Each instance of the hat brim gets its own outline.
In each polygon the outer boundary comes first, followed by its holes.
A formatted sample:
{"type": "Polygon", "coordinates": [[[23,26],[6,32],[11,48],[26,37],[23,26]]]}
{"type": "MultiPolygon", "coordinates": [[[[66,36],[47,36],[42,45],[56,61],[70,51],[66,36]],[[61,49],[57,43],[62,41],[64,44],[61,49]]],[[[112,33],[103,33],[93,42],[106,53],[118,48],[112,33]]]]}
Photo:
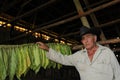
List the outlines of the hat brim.
{"type": "Polygon", "coordinates": [[[80,31],[80,36],[79,37],[81,41],[82,36],[89,33],[92,34],[96,35],[99,40],[100,38],[101,31],[100,28],[95,27],[89,28],[83,27],[80,31]]]}

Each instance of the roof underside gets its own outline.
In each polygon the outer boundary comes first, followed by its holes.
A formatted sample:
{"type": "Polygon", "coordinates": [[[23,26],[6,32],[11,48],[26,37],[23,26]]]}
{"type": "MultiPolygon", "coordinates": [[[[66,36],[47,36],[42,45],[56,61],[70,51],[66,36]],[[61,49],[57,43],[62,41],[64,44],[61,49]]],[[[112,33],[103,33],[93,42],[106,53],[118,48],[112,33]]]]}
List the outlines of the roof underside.
{"type": "MultiPolygon", "coordinates": [[[[81,5],[84,12],[83,13],[79,12],[78,14],[74,1],[76,0],[1,0],[0,7],[0,12],[1,12],[0,16],[2,16],[1,20],[4,20],[14,25],[18,25],[23,27],[27,29],[46,34],[52,36],[54,39],[56,35],[57,36],[56,38],[60,39],[65,38],[63,39],[68,40],[74,42],[75,44],[80,42],[78,37],[79,35],[79,28],[83,25],[80,19],[81,17],[85,16],[91,28],[92,27],[100,27],[102,30],[107,40],[108,39],[112,39],[118,37],[120,37],[120,26],[119,28],[120,22],[120,1],[118,0],[95,0],[81,0],[79,1],[81,5]]],[[[26,34],[24,33],[18,33],[18,32],[11,29],[10,33],[13,35],[9,38],[14,41],[19,40],[26,36],[26,34]]]]}

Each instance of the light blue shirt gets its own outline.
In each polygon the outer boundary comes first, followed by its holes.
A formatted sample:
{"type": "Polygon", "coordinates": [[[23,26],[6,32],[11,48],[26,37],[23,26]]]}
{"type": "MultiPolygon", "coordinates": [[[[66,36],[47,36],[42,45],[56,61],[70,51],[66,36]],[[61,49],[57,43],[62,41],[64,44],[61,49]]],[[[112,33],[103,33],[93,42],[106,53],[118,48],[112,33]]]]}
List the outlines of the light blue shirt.
{"type": "Polygon", "coordinates": [[[64,65],[75,66],[80,75],[81,80],[120,80],[120,66],[113,52],[114,51],[112,51],[108,48],[101,45],[98,45],[99,47],[96,52],[94,56],[93,57],[92,62],[90,62],[86,49],[81,50],[76,52],[76,53],[73,54],[68,56],[66,54],[65,56],[58,52],[57,52],[54,50],[50,48],[48,54],[47,52],[47,57],[52,60],[56,62],[64,65]]]}

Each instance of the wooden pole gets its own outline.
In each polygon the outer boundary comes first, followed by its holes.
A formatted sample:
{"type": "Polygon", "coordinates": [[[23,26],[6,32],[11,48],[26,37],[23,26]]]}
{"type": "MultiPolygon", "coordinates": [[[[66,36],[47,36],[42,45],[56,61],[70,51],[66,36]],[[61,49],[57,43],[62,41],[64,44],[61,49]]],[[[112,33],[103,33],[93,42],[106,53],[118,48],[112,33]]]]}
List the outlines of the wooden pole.
{"type": "MultiPolygon", "coordinates": [[[[115,24],[115,23],[119,23],[120,21],[120,19],[118,19],[111,21],[100,25],[96,27],[102,28],[100,27],[104,27],[115,24]]],[[[81,33],[79,32],[81,31],[76,31],[78,32],[71,33],[64,35],[58,37],[65,37],[77,34],[81,33]]]]}
{"type": "Polygon", "coordinates": [[[45,7],[50,4],[54,3],[56,0],[50,0],[50,1],[46,3],[35,8],[21,15],[16,17],[9,22],[13,22],[17,20],[23,18],[21,17],[25,17],[34,12],[40,9],[45,7]]]}
{"type": "MultiPolygon", "coordinates": [[[[119,43],[120,43],[120,39],[112,39],[108,40],[102,41],[97,42],[102,45],[110,44],[119,43]]],[[[73,50],[78,50],[83,48],[83,45],[75,45],[77,46],[73,46],[72,49],[73,50]]]]}
{"type": "MultiPolygon", "coordinates": [[[[79,0],[73,0],[74,3],[76,7],[77,11],[79,15],[82,13],[84,13],[83,9],[79,0]]],[[[80,19],[82,23],[82,25],[90,28],[90,25],[86,17],[87,16],[83,16],[81,17],[80,18],[80,19]]]]}

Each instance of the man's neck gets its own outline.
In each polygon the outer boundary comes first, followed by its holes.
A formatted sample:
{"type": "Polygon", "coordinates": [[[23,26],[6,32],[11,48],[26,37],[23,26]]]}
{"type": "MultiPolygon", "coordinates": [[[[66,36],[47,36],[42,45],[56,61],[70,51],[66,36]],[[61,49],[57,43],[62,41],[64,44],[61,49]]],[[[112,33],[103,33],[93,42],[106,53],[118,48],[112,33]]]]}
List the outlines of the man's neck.
{"type": "Polygon", "coordinates": [[[92,48],[88,50],[87,49],[88,55],[90,62],[92,62],[93,57],[95,53],[98,48],[98,46],[96,45],[94,46],[92,47],[94,48],[92,48]]]}
{"type": "Polygon", "coordinates": [[[95,44],[91,49],[87,49],[88,54],[94,54],[98,48],[97,44],[96,46],[95,44]]]}

